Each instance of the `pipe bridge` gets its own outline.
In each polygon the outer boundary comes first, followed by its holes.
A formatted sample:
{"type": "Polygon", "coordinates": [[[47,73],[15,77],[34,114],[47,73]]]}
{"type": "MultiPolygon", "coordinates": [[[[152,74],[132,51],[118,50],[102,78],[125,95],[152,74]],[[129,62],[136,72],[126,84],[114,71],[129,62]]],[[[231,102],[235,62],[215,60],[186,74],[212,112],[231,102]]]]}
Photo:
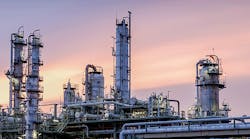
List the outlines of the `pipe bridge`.
{"type": "Polygon", "coordinates": [[[208,118],[202,119],[180,120],[168,121],[150,122],[132,123],[124,124],[120,133],[119,139],[142,138],[201,138],[206,137],[204,138],[211,137],[235,137],[250,136],[250,117],[233,117],[229,118],[208,118]]]}

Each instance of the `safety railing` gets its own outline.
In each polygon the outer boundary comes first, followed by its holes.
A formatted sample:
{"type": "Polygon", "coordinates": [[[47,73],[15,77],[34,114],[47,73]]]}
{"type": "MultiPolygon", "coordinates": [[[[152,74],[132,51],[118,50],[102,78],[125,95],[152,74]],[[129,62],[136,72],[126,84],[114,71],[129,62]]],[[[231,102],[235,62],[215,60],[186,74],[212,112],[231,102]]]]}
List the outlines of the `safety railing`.
{"type": "Polygon", "coordinates": [[[124,139],[126,135],[146,134],[147,133],[169,133],[173,132],[178,133],[178,132],[199,131],[217,130],[246,129],[250,129],[250,123],[249,121],[250,117],[232,117],[230,118],[210,118],[198,119],[182,120],[166,121],[148,122],[132,123],[124,124],[122,128],[122,130],[120,134],[120,139],[124,139]]]}

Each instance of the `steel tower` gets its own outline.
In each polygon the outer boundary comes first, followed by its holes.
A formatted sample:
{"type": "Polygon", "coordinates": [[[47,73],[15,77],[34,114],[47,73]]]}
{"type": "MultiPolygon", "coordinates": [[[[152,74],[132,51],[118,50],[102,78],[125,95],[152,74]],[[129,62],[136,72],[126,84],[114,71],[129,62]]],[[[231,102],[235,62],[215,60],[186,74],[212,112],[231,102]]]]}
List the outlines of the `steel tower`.
{"type": "Polygon", "coordinates": [[[42,99],[42,95],[43,89],[40,84],[41,78],[39,73],[40,69],[40,66],[44,64],[43,63],[40,58],[40,50],[43,46],[43,45],[40,38],[39,30],[36,30],[29,36],[28,41],[29,48],[28,53],[28,72],[26,84],[27,96],[27,102],[26,107],[27,105],[26,118],[26,139],[32,139],[37,138],[37,125],[39,121],[38,118],[39,118],[38,109],[39,101],[43,100],[42,99]]]}
{"type": "Polygon", "coordinates": [[[25,63],[27,63],[27,59],[26,61],[24,50],[25,52],[25,48],[27,45],[26,41],[24,38],[24,34],[23,27],[20,27],[17,33],[12,33],[11,36],[11,53],[10,64],[10,68],[6,73],[7,78],[8,76],[10,88],[9,91],[9,112],[11,115],[12,111],[13,110],[14,110],[14,114],[17,114],[21,112],[20,106],[24,103],[23,102],[25,98],[25,84],[24,80],[25,70],[25,63]]]}
{"type": "Polygon", "coordinates": [[[126,21],[127,17],[123,18],[119,23],[119,20],[116,24],[116,53],[115,51],[116,60],[115,86],[117,97],[117,99],[119,99],[124,103],[129,103],[130,99],[130,92],[131,84],[130,86],[131,78],[131,12],[129,12],[128,22],[127,19],[126,21]]]}
{"type": "Polygon", "coordinates": [[[219,90],[225,88],[225,84],[221,82],[220,77],[222,74],[222,69],[221,67],[219,58],[215,55],[209,55],[204,59],[200,60],[196,65],[196,76],[197,96],[197,103],[199,110],[198,109],[200,117],[213,116],[218,116],[219,114],[219,90]]]}

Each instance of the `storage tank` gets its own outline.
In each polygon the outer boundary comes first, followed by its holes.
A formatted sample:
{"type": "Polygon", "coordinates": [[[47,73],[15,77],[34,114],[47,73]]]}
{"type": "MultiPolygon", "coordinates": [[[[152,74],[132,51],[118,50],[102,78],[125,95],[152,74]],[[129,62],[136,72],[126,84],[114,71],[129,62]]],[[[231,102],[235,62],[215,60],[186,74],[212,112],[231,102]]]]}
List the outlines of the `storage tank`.
{"type": "Polygon", "coordinates": [[[103,69],[100,67],[99,67],[92,65],[87,65],[85,71],[85,84],[85,101],[94,101],[92,102],[98,101],[102,101],[104,97],[104,82],[103,69]]]}
{"type": "Polygon", "coordinates": [[[224,82],[223,84],[220,80],[220,76],[222,75],[222,69],[221,67],[219,58],[215,55],[209,55],[204,59],[200,60],[196,65],[196,76],[197,96],[197,102],[199,115],[202,117],[211,116],[219,116],[219,91],[225,87],[224,82]]]}

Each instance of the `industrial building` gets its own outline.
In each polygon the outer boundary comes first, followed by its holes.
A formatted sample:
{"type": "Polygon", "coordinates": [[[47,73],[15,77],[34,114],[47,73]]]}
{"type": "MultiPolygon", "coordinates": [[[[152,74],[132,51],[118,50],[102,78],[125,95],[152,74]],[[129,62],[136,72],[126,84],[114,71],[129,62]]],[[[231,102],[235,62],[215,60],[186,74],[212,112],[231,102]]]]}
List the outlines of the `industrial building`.
{"type": "Polygon", "coordinates": [[[84,80],[82,84],[84,88],[83,94],[79,93],[78,85],[73,84],[69,81],[63,85],[63,104],[39,104],[43,99],[43,88],[41,82],[44,80],[40,74],[40,68],[43,64],[40,51],[44,46],[41,39],[40,31],[36,30],[30,34],[26,39],[24,35],[23,27],[20,27],[16,33],[11,34],[10,69],[5,73],[9,81],[9,104],[8,108],[1,108],[0,118],[1,122],[0,129],[0,139],[56,139],[65,138],[69,139],[100,138],[124,139],[141,138],[179,138],[235,137],[250,136],[250,123],[246,122],[249,117],[228,117],[229,107],[226,103],[220,109],[219,95],[219,91],[225,87],[225,82],[221,81],[222,67],[220,60],[217,55],[209,55],[197,62],[196,67],[196,85],[197,89],[196,104],[187,111],[187,117],[184,111],[180,111],[180,102],[162,94],[153,93],[146,101],[131,97],[131,18],[131,12],[128,12],[128,16],[116,21],[116,44],[113,50],[113,55],[115,60],[114,71],[114,84],[109,93],[111,97],[105,97],[104,92],[104,79],[103,68],[99,66],[90,64],[86,65],[84,69],[84,80]],[[40,108],[45,105],[54,105],[53,113],[43,113],[40,108]],[[177,108],[172,107],[172,103],[177,103],[177,108]]]}

